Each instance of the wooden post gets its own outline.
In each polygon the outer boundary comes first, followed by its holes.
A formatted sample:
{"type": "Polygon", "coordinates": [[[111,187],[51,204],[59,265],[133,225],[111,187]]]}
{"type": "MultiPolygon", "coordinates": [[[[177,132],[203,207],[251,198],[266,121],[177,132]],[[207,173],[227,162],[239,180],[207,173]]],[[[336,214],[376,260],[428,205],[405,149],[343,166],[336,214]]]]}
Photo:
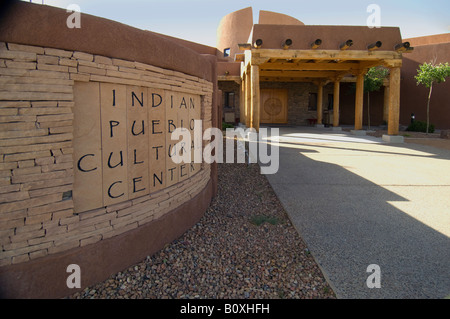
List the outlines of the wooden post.
{"type": "Polygon", "coordinates": [[[340,81],[338,80],[337,79],[334,83],[333,102],[333,125],[334,127],[338,127],[339,125],[339,117],[340,107],[339,103],[340,95],[340,81]]]}
{"type": "Polygon", "coordinates": [[[388,123],[389,105],[389,91],[390,93],[389,86],[387,85],[385,86],[384,87],[384,96],[383,113],[383,120],[386,124],[388,123]]]}
{"type": "Polygon", "coordinates": [[[252,126],[252,118],[251,99],[251,85],[249,69],[247,69],[245,73],[245,80],[246,86],[245,90],[246,110],[246,127],[249,128],[252,126]]]}
{"type": "Polygon", "coordinates": [[[255,128],[257,132],[259,132],[260,118],[260,94],[259,71],[259,66],[257,65],[251,65],[251,98],[252,112],[253,114],[252,119],[253,119],[251,127],[255,128]]]}
{"type": "Polygon", "coordinates": [[[241,80],[240,95],[240,103],[239,107],[240,115],[239,113],[240,123],[244,123],[246,122],[246,118],[245,99],[245,76],[243,76],[241,80]]]}
{"type": "Polygon", "coordinates": [[[398,135],[399,131],[399,124],[400,102],[400,85],[401,71],[400,67],[395,67],[390,69],[389,86],[389,95],[388,130],[388,135],[398,135]]]}
{"type": "Polygon", "coordinates": [[[357,75],[356,83],[356,87],[355,108],[355,130],[362,130],[363,125],[363,109],[364,87],[364,78],[365,72],[361,72],[357,75]]]}
{"type": "Polygon", "coordinates": [[[324,124],[322,123],[323,121],[323,82],[319,82],[318,84],[317,101],[317,124],[324,124]]]}

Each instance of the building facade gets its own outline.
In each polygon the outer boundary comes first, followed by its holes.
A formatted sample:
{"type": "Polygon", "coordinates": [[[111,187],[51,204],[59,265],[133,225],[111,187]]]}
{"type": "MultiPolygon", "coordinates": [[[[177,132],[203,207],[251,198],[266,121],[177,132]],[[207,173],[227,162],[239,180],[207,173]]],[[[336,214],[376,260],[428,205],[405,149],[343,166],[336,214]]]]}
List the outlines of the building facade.
{"type": "MultiPolygon", "coordinates": [[[[399,124],[407,125],[410,120],[410,114],[415,112],[422,117],[419,100],[412,93],[417,91],[414,77],[420,64],[438,55],[437,62],[449,61],[449,37],[445,35],[415,39],[402,39],[399,28],[386,27],[370,29],[364,26],[305,26],[301,21],[276,13],[261,11],[258,24],[252,24],[253,15],[251,7],[230,14],[223,18],[218,30],[218,50],[223,52],[222,61],[218,61],[218,73],[219,87],[222,91],[223,119],[227,122],[238,122],[255,127],[267,123],[297,125],[320,124],[333,126],[352,125],[357,131],[368,125],[387,125],[390,135],[398,134],[399,124]],[[371,93],[369,109],[362,83],[368,68],[381,66],[389,69],[389,75],[380,91],[371,93]]],[[[436,94],[434,118],[438,128],[448,128],[450,124],[447,112],[448,99],[444,98],[447,84],[443,83],[436,94]]]]}

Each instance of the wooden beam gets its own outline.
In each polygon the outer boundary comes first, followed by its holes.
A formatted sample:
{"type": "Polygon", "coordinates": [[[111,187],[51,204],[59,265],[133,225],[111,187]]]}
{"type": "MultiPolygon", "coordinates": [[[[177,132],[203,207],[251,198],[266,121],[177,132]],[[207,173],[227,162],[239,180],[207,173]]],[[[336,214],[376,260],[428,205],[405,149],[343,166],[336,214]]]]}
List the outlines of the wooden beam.
{"type": "Polygon", "coordinates": [[[378,50],[382,45],[382,42],[380,41],[378,41],[374,43],[368,45],[367,49],[370,51],[378,50]]]}
{"type": "MultiPolygon", "coordinates": [[[[296,78],[278,77],[260,77],[260,82],[295,82],[310,83],[316,80],[318,80],[318,78],[296,78]]],[[[319,80],[323,81],[327,80],[324,78],[319,78],[319,80]]]]}
{"type": "Polygon", "coordinates": [[[318,63],[325,64],[334,63],[334,60],[328,60],[322,59],[324,60],[317,60],[313,62],[317,64],[318,63]]]}
{"type": "Polygon", "coordinates": [[[254,48],[258,49],[261,48],[262,44],[263,44],[263,40],[261,39],[257,39],[254,43],[254,45],[253,43],[254,48]]]}
{"type": "Polygon", "coordinates": [[[265,63],[260,65],[260,70],[291,70],[312,71],[337,71],[356,70],[361,68],[359,63],[265,63]]]}
{"type": "Polygon", "coordinates": [[[239,50],[243,51],[247,50],[251,50],[252,46],[250,43],[245,43],[243,44],[238,44],[238,46],[239,50]]]}
{"type": "Polygon", "coordinates": [[[384,62],[379,60],[375,61],[363,61],[359,62],[360,69],[370,69],[370,68],[378,66],[383,65],[384,62]]]}
{"type": "Polygon", "coordinates": [[[349,60],[370,61],[381,60],[402,60],[402,54],[394,51],[381,51],[379,50],[375,51],[349,50],[345,51],[337,50],[293,50],[271,49],[260,49],[258,50],[244,51],[247,52],[252,52],[251,57],[251,63],[259,65],[266,62],[270,59],[282,59],[286,60],[291,59],[322,60],[338,60],[342,61],[349,60]]]}
{"type": "Polygon", "coordinates": [[[298,77],[320,78],[329,78],[334,77],[338,75],[337,72],[331,71],[272,71],[264,70],[259,73],[263,77],[291,77],[296,78],[294,77],[300,78],[298,77]]]}
{"type": "Polygon", "coordinates": [[[340,81],[340,82],[347,83],[356,83],[356,77],[352,76],[346,76],[348,77],[343,77],[340,81]]]}
{"type": "Polygon", "coordinates": [[[410,42],[405,42],[403,43],[402,43],[395,45],[394,50],[398,52],[403,52],[407,51],[410,47],[410,42]]]}
{"type": "Polygon", "coordinates": [[[322,44],[322,40],[321,39],[317,39],[312,43],[311,44],[311,49],[316,49],[322,44]]]}
{"type": "Polygon", "coordinates": [[[239,76],[222,75],[220,75],[218,76],[217,77],[218,81],[233,81],[240,85],[241,82],[241,77],[239,76]]]}
{"type": "Polygon", "coordinates": [[[352,46],[353,45],[353,41],[349,39],[348,41],[347,39],[347,41],[343,43],[339,46],[340,50],[346,50],[352,46]]]}
{"type": "Polygon", "coordinates": [[[289,49],[289,48],[292,44],[293,43],[291,39],[287,39],[283,41],[281,45],[282,49],[285,50],[289,49]]]}
{"type": "Polygon", "coordinates": [[[386,59],[382,61],[382,65],[388,68],[402,67],[402,60],[396,59],[386,59]]]}
{"type": "Polygon", "coordinates": [[[390,69],[390,75],[389,79],[390,83],[389,88],[389,100],[388,131],[388,135],[399,135],[399,124],[400,102],[400,85],[401,69],[398,67],[390,69]]]}
{"type": "Polygon", "coordinates": [[[235,58],[234,61],[237,62],[244,62],[245,60],[245,54],[243,53],[237,53],[239,54],[235,54],[235,58]]]}
{"type": "Polygon", "coordinates": [[[403,53],[412,53],[414,51],[414,47],[410,47],[406,49],[403,53]]]}

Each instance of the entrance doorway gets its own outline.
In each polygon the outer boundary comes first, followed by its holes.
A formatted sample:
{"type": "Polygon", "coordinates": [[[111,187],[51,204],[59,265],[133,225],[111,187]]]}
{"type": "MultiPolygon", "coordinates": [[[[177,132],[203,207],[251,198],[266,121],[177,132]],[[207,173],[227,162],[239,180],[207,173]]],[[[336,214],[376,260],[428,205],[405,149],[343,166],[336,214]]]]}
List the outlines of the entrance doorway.
{"type": "Polygon", "coordinates": [[[261,101],[260,112],[260,123],[287,124],[287,107],[288,95],[286,89],[261,89],[260,96],[261,101]]]}

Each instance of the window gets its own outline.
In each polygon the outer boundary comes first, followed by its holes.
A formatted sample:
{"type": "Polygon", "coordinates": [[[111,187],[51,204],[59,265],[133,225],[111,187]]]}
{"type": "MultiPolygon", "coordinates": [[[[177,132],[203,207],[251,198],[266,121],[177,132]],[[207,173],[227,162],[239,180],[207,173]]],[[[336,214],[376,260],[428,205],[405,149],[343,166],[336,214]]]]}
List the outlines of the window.
{"type": "Polygon", "coordinates": [[[334,97],[333,94],[328,94],[328,110],[333,110],[334,97]]]}
{"type": "Polygon", "coordinates": [[[309,99],[308,110],[311,111],[316,111],[317,109],[317,93],[309,93],[309,99]]]}
{"type": "Polygon", "coordinates": [[[229,57],[230,55],[230,48],[226,48],[225,50],[224,48],[224,57],[229,57]]]}
{"type": "Polygon", "coordinates": [[[225,96],[224,107],[227,108],[234,108],[235,106],[235,93],[233,92],[225,92],[225,96]]]}

